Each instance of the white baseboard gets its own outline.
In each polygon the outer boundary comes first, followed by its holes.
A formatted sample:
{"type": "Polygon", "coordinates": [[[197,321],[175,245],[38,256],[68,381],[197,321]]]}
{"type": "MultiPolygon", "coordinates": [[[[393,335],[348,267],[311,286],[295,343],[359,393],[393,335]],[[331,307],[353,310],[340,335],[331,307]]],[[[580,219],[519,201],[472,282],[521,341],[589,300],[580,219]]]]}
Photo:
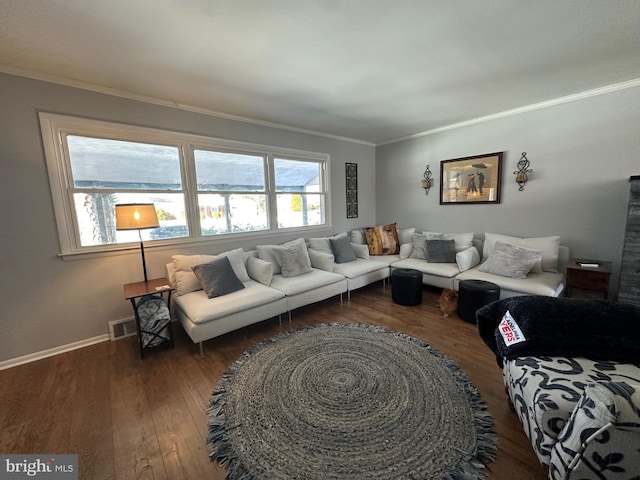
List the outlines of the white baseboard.
{"type": "Polygon", "coordinates": [[[42,359],[63,353],[106,341],[110,341],[110,338],[108,334],[101,335],[46,350],[7,360],[0,362],[0,370],[6,369],[21,365],[42,359]]]}

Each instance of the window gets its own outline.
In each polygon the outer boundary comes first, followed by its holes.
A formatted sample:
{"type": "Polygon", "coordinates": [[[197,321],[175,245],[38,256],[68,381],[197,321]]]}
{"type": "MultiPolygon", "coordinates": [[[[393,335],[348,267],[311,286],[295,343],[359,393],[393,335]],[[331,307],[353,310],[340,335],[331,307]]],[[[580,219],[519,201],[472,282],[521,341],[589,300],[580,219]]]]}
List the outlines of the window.
{"type": "Polygon", "coordinates": [[[195,150],[194,153],[202,236],[225,233],[269,230],[265,177],[265,158],[262,156],[202,150],[195,150]]]}
{"type": "Polygon", "coordinates": [[[138,231],[115,231],[115,205],[119,203],[154,203],[161,227],[140,232],[145,242],[177,242],[209,240],[224,235],[269,234],[282,229],[304,229],[328,225],[327,202],[328,155],[223,140],[212,138],[41,113],[40,118],[62,252],[68,254],[118,249],[123,244],[139,241],[138,231]]]}
{"type": "Polygon", "coordinates": [[[322,173],[319,163],[280,158],[275,158],[275,187],[277,194],[278,227],[282,228],[313,225],[322,225],[324,221],[324,198],[322,194],[320,181],[322,173]]]}

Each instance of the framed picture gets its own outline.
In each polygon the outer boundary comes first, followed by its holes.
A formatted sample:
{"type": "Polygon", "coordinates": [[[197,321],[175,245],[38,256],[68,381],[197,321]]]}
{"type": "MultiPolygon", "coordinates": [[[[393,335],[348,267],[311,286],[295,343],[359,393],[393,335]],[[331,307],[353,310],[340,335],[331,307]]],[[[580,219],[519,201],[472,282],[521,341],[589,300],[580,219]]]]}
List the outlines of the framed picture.
{"type": "Polygon", "coordinates": [[[440,200],[440,205],[465,204],[477,204],[500,203],[502,162],[503,152],[487,154],[441,161],[440,200]]]}
{"type": "Polygon", "coordinates": [[[358,190],[357,167],[357,163],[346,163],[345,169],[346,191],[346,206],[347,218],[358,218],[358,190]]]}

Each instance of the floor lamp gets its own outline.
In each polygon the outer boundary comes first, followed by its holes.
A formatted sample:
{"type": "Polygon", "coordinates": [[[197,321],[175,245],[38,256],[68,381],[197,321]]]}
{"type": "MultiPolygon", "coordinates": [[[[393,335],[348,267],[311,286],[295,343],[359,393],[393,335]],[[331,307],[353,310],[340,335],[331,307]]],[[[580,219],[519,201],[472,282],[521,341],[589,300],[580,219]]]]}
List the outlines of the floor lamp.
{"type": "Polygon", "coordinates": [[[159,223],[156,211],[153,202],[146,204],[119,204],[115,206],[116,230],[138,230],[140,239],[140,246],[142,259],[142,263],[144,275],[144,281],[147,282],[147,276],[145,256],[143,242],[140,230],[145,229],[159,227],[159,223]]]}

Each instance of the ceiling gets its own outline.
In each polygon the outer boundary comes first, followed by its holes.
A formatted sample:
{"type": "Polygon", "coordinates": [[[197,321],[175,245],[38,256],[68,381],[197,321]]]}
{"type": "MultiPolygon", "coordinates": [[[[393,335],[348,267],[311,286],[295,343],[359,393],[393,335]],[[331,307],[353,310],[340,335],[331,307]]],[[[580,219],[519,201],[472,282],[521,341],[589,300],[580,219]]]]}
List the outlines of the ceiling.
{"type": "Polygon", "coordinates": [[[640,79],[640,3],[636,0],[267,0],[0,0],[0,71],[44,79],[197,110],[280,125],[379,144],[570,95],[640,79]]]}

